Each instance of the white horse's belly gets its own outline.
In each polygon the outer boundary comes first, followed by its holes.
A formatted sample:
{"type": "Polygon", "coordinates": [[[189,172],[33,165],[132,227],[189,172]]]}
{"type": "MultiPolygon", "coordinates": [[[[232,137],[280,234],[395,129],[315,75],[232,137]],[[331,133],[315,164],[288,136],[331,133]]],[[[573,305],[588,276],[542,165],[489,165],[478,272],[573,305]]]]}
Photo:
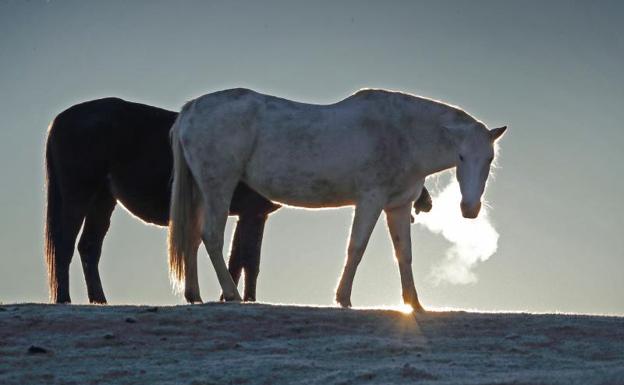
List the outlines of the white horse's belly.
{"type": "Polygon", "coordinates": [[[337,207],[355,204],[357,191],[355,187],[358,173],[362,168],[360,160],[351,152],[338,149],[321,149],[312,152],[298,151],[290,147],[285,147],[282,151],[264,152],[260,147],[251,158],[247,165],[243,180],[251,187],[269,199],[284,204],[301,207],[315,208],[328,207],[337,207]]]}
{"type": "Polygon", "coordinates": [[[280,188],[283,186],[270,186],[267,188],[263,186],[258,187],[254,185],[249,185],[254,189],[258,191],[266,197],[275,202],[285,205],[308,208],[318,208],[339,207],[351,205],[355,205],[355,197],[346,194],[342,195],[316,194],[309,193],[313,190],[306,191],[289,188],[280,188]]]}
{"type": "Polygon", "coordinates": [[[327,175],[321,176],[303,173],[291,173],[268,175],[264,172],[256,172],[252,170],[244,175],[244,182],[264,196],[273,201],[292,206],[311,208],[337,207],[355,204],[356,197],[354,190],[348,178],[333,178],[327,175]]]}

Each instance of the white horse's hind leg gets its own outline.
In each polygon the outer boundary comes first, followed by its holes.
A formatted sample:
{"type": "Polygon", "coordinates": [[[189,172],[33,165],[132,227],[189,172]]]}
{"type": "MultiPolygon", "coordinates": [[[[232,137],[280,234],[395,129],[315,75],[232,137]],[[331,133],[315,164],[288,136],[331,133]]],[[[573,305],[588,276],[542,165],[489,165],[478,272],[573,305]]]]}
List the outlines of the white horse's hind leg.
{"type": "Polygon", "coordinates": [[[188,265],[184,268],[185,276],[185,289],[184,294],[186,301],[192,304],[195,303],[202,303],[199,286],[198,280],[197,267],[197,250],[201,242],[199,237],[193,247],[193,250],[195,250],[194,254],[190,256],[188,265]]]}
{"type": "Polygon", "coordinates": [[[347,253],[347,257],[343,272],[336,293],[336,301],[343,307],[351,307],[351,295],[353,282],[357,267],[361,260],[372,232],[382,210],[382,205],[366,201],[356,204],[347,253]]]}
{"type": "Polygon", "coordinates": [[[212,186],[211,190],[203,190],[209,192],[204,194],[204,219],[202,237],[222,290],[224,300],[229,301],[241,301],[242,299],[232,278],[228,270],[223,257],[224,232],[229,210],[229,206],[236,182],[231,183],[225,182],[220,187],[212,186]]]}
{"type": "Polygon", "coordinates": [[[179,137],[183,147],[188,166],[194,178],[202,199],[203,218],[201,236],[217,276],[225,300],[242,301],[237,288],[228,270],[223,257],[224,232],[231,200],[236,186],[240,179],[252,140],[245,129],[235,122],[231,122],[225,117],[238,116],[237,114],[220,115],[219,113],[195,112],[191,111],[187,114],[196,113],[201,119],[189,119],[188,125],[180,129],[179,137]]]}
{"type": "Polygon", "coordinates": [[[424,310],[419,302],[413,278],[411,262],[412,262],[411,239],[410,229],[411,217],[411,201],[408,204],[385,211],[390,234],[393,244],[396,257],[398,261],[402,290],[402,296],[405,304],[411,305],[414,311],[423,312],[424,310]]]}

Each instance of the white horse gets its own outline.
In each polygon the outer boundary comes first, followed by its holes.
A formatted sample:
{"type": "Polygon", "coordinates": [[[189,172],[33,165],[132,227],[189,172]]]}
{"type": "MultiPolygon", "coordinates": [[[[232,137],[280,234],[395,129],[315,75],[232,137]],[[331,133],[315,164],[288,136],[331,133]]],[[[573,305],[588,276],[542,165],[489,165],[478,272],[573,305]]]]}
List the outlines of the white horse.
{"type": "Polygon", "coordinates": [[[403,93],[372,89],[362,90],[337,103],[329,105],[304,104],[243,89],[232,89],[205,95],[187,103],[183,108],[171,131],[174,160],[174,173],[169,230],[169,264],[173,280],[182,283],[186,269],[196,269],[196,255],[193,251],[202,239],[215,269],[225,300],[240,300],[240,296],[223,260],[222,248],[229,203],[236,185],[242,181],[267,198],[281,204],[311,208],[335,207],[353,205],[355,209],[345,265],[336,293],[336,301],[344,307],[351,306],[350,298],[354,276],[378,217],[384,210],[399,267],[403,300],[417,311],[422,311],[415,288],[411,266],[410,218],[412,204],[419,197],[426,176],[455,166],[462,195],[461,210],[465,218],[475,218],[479,213],[481,199],[494,155],[494,141],[504,133],[506,126],[490,130],[461,109],[432,100],[403,93]]]}

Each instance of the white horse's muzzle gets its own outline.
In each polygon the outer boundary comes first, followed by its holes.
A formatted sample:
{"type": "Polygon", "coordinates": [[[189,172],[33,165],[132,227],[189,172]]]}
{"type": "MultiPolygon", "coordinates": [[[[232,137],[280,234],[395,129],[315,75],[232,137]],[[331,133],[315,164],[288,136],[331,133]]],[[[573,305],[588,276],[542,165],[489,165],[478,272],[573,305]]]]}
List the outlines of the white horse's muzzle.
{"type": "Polygon", "coordinates": [[[469,204],[465,202],[462,201],[460,205],[462,213],[462,214],[464,218],[473,219],[477,217],[480,211],[481,206],[481,202],[479,201],[475,204],[469,204]]]}

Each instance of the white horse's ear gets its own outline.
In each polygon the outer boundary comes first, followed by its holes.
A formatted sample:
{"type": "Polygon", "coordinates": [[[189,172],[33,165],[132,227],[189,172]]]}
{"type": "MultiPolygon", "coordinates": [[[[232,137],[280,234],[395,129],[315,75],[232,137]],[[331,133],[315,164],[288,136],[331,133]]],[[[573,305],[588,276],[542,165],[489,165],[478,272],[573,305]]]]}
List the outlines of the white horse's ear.
{"type": "Polygon", "coordinates": [[[496,141],[498,139],[503,135],[507,128],[507,126],[502,126],[504,127],[495,128],[489,131],[490,135],[492,141],[496,141]]]}

